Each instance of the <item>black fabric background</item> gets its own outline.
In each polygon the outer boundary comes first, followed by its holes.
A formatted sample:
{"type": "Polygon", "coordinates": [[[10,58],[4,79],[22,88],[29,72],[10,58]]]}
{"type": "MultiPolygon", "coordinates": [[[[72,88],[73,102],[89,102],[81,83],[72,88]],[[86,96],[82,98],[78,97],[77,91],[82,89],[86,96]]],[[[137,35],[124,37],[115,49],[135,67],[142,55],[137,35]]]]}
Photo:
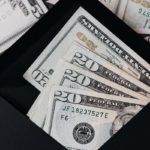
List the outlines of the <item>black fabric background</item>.
{"type": "MultiPolygon", "coordinates": [[[[150,62],[149,57],[150,59],[150,45],[147,43],[138,35],[131,29],[110,12],[96,0],[60,0],[60,2],[51,9],[48,14],[44,17],[15,44],[5,53],[0,57],[0,95],[7,101],[11,104],[21,113],[25,115],[28,111],[31,106],[39,93],[31,84],[24,80],[22,76],[24,73],[39,55],[47,45],[54,37],[68,20],[79,6],[81,6],[97,19],[110,30],[130,47],[134,50],[142,57],[148,62],[150,62]]],[[[107,144],[106,149],[108,149],[115,145],[114,142],[115,140],[117,145],[118,144],[122,145],[121,150],[125,149],[129,145],[133,145],[136,149],[140,147],[135,145],[136,142],[132,142],[126,137],[133,137],[132,141],[135,141],[140,138],[143,142],[141,142],[144,147],[143,143],[147,137],[141,138],[144,135],[137,131],[135,135],[126,127],[122,130],[107,144]]],[[[145,124],[148,124],[149,119],[147,119],[150,114],[148,108],[144,113],[144,118],[137,117],[135,120],[139,122],[135,124],[133,122],[129,124],[130,128],[137,130],[139,130],[139,125],[143,124],[143,130],[146,134],[150,133],[149,130],[145,124]]],[[[5,113],[1,117],[5,118],[5,113]]],[[[20,134],[22,129],[18,129],[20,134]]],[[[16,137],[21,137],[19,133],[16,137]]],[[[18,126],[17,122],[15,122],[16,126],[18,126]]],[[[7,105],[3,106],[7,108],[7,105]]],[[[31,132],[31,135],[35,134],[31,132]]],[[[137,145],[141,143],[138,142],[137,145]]],[[[7,111],[6,113],[8,118],[7,111]]],[[[7,131],[7,125],[6,128],[7,131]]],[[[1,147],[1,141],[0,144],[1,147]]]]}
{"type": "Polygon", "coordinates": [[[0,121],[1,119],[0,126],[0,149],[3,150],[35,150],[33,149],[40,150],[51,150],[49,149],[58,150],[65,150],[65,148],[63,147],[54,140],[51,138],[40,129],[31,122],[23,115],[16,110],[2,98],[0,96],[0,121]]]}

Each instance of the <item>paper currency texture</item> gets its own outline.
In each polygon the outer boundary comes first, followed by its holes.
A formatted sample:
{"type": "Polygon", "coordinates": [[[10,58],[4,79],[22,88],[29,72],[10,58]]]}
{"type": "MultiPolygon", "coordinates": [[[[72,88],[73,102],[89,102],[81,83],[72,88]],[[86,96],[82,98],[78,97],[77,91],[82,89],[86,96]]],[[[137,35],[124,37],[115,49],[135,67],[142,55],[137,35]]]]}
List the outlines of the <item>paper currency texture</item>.
{"type": "Polygon", "coordinates": [[[69,47],[73,41],[76,41],[88,48],[93,52],[98,55],[102,57],[119,68],[123,70],[142,82],[150,86],[150,65],[143,59],[138,55],[124,43],[111,32],[107,29],[99,22],[92,16],[82,8],[80,7],[66,24],[56,36],[50,43],[37,59],[31,66],[24,75],[24,78],[37,88],[37,89],[42,90],[52,75],[55,70],[56,64],[56,60],[58,60],[66,54],[69,47]]]}
{"type": "Polygon", "coordinates": [[[63,87],[58,87],[54,89],[49,93],[49,100],[48,111],[46,121],[44,128],[45,131],[54,138],[61,144],[68,149],[91,150],[91,149],[96,150],[102,146],[106,141],[120,129],[145,106],[146,102],[133,99],[117,97],[118,96],[111,96],[103,94],[87,92],[87,91],[67,89],[63,87]]]}

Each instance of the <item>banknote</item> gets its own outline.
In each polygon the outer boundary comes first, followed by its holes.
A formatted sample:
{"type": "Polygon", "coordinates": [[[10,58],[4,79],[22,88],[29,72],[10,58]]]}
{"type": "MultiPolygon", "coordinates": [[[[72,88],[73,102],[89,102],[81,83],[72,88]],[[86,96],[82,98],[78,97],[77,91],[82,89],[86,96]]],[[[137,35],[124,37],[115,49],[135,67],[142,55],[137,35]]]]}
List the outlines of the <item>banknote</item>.
{"type": "MultiPolygon", "coordinates": [[[[39,126],[41,127],[43,124],[46,114],[47,106],[48,102],[48,98],[47,96],[52,86],[56,85],[60,85],[66,87],[68,87],[76,89],[82,89],[86,90],[95,91],[101,93],[109,94],[118,96],[122,97],[126,97],[139,99],[143,99],[149,101],[150,98],[148,98],[142,95],[124,87],[117,84],[104,78],[94,74],[95,73],[90,72],[78,67],[63,61],[64,60],[60,60],[57,65],[56,70],[53,75],[47,86],[47,90],[44,89],[44,90],[36,101],[34,109],[36,109],[33,115],[34,116],[29,116],[31,120],[39,126]],[[44,98],[43,96],[44,94],[44,98]]],[[[32,113],[34,112],[31,109],[32,113]]]]}
{"type": "Polygon", "coordinates": [[[67,53],[63,58],[64,60],[69,62],[80,67],[94,73],[95,74],[109,80],[118,84],[134,91],[141,94],[146,96],[150,98],[150,87],[136,79],[117,67],[113,65],[112,64],[101,57],[92,52],[85,47],[80,44],[74,41],[68,50],[67,53]]]}
{"type": "Polygon", "coordinates": [[[40,19],[48,10],[42,0],[0,0],[0,34],[1,32],[0,41],[0,45],[7,41],[11,38],[15,36],[23,31],[28,28],[40,19]]]}
{"type": "Polygon", "coordinates": [[[150,85],[150,65],[145,61],[124,43],[111,32],[106,28],[86,11],[81,7],[74,13],[74,14],[61,30],[55,37],[41,54],[26,72],[23,77],[38,89],[42,90],[55,70],[57,60],[65,55],[69,46],[74,40],[79,42],[83,45],[89,48],[90,50],[99,55],[108,61],[112,63],[121,69],[127,72],[145,84],[150,85]]]}
{"type": "MultiPolygon", "coordinates": [[[[22,36],[45,14],[47,12],[45,8],[51,9],[58,1],[59,0],[29,0],[29,2],[31,5],[28,9],[32,11],[33,12],[33,16],[32,14],[29,15],[31,16],[32,15],[33,17],[34,18],[30,17],[30,19],[31,20],[25,19],[24,18],[25,22],[25,26],[21,26],[21,24],[18,25],[18,30],[16,24],[15,29],[13,25],[12,28],[8,30],[10,31],[7,30],[7,36],[3,37],[5,36],[0,37],[3,39],[1,44],[0,45],[0,53],[4,52],[6,50],[10,47],[22,36]],[[37,16],[35,20],[34,13],[37,15],[38,15],[38,12],[41,13],[41,17],[40,18],[40,15],[38,19],[37,16]],[[30,8],[31,6],[33,7],[31,8],[30,8]],[[32,19],[33,21],[32,23],[32,19]]],[[[19,0],[20,1],[6,0],[1,0],[0,3],[0,7],[3,10],[1,14],[2,19],[0,19],[1,21],[1,25],[5,27],[6,27],[6,24],[15,20],[16,21],[19,23],[22,12],[17,9],[17,4],[20,5],[22,5],[24,1],[24,0],[22,2],[19,0]],[[13,10],[11,10],[13,9],[6,6],[10,5],[16,5],[16,6],[14,6],[13,10]],[[3,22],[2,20],[3,18],[3,22]]],[[[27,17],[23,17],[25,18],[29,18],[28,15],[27,17]]],[[[1,31],[2,33],[4,32],[2,31],[1,31]]],[[[21,20],[23,19],[22,17],[21,20]]]]}
{"type": "Polygon", "coordinates": [[[73,150],[71,149],[86,150],[96,150],[102,146],[105,142],[115,134],[139,112],[147,103],[147,101],[133,99],[115,96],[94,92],[82,90],[75,90],[70,88],[60,87],[54,87],[49,94],[49,99],[48,110],[46,120],[44,127],[44,131],[45,131],[57,141],[68,149],[73,150]]]}
{"type": "Polygon", "coordinates": [[[149,41],[150,35],[150,0],[98,0],[114,13],[122,20],[134,30],[138,33],[142,35],[145,39],[145,40],[149,41]]]}

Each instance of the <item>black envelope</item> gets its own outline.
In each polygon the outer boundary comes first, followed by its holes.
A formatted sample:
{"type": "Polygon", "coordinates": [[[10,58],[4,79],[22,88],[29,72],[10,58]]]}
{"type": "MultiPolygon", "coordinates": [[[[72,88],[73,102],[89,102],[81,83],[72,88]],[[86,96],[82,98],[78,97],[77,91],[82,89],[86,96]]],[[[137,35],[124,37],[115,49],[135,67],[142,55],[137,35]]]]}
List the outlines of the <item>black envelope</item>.
{"type": "MultiPolygon", "coordinates": [[[[25,72],[34,61],[59,31],[73,14],[77,10],[80,5],[85,9],[118,37],[123,41],[131,48],[148,62],[149,62],[150,54],[149,52],[150,48],[149,44],[145,42],[142,38],[133,31],[126,25],[110,12],[96,0],[61,0],[49,11],[50,12],[46,15],[15,44],[5,53],[0,57],[0,95],[7,101],[15,107],[21,113],[25,115],[28,111],[39,93],[35,88],[22,77],[25,72]]],[[[143,124],[148,124],[148,116],[150,113],[148,107],[140,114],[134,119],[111,139],[106,146],[104,145],[103,149],[110,149],[112,150],[114,145],[122,145],[121,150],[125,149],[130,149],[129,144],[137,150],[140,146],[137,145],[147,145],[147,141],[146,137],[142,138],[143,133],[150,133],[148,126],[143,124]],[[133,143],[124,136],[134,137],[133,143]],[[140,124],[144,125],[142,127],[143,132],[138,132],[140,124]],[[134,135],[135,132],[129,132],[133,130],[132,129],[136,130],[138,134],[134,135]],[[140,142],[136,143],[137,139],[141,139],[141,144],[140,142]],[[144,115],[144,118],[139,117],[144,115]]],[[[8,117],[7,110],[4,114],[0,114],[1,118],[8,117]]],[[[18,129],[18,139],[19,139],[22,128],[18,129]]],[[[20,121],[18,119],[18,123],[14,122],[13,128],[18,125],[20,121]]],[[[6,131],[8,122],[6,122],[5,131],[3,127],[2,133],[6,131]]],[[[8,105],[3,105],[6,109],[10,107],[8,105]]],[[[16,144],[16,148],[11,150],[17,150],[17,142],[16,144]]],[[[26,120],[24,123],[31,122],[26,120]]],[[[15,114],[11,119],[15,118],[15,114]]],[[[5,134],[1,134],[2,137],[5,134]]],[[[117,150],[117,147],[113,148],[117,150]]],[[[27,136],[23,138],[28,138],[27,136]]],[[[1,141],[0,144],[1,147],[1,141]]]]}

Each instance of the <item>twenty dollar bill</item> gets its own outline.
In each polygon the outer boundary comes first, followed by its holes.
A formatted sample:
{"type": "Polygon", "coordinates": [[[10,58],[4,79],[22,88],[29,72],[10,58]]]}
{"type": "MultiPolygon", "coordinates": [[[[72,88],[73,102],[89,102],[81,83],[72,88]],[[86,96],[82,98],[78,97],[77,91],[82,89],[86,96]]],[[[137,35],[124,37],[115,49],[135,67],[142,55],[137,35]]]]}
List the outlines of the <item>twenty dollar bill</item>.
{"type": "Polygon", "coordinates": [[[23,76],[27,80],[38,89],[41,91],[55,70],[57,60],[64,56],[72,42],[77,41],[83,45],[87,47],[92,51],[118,67],[136,78],[145,84],[150,85],[150,65],[139,56],[124,43],[107,29],[99,22],[87,12],[82,8],[80,7],[66,24],[62,29],[50,43],[47,47],[32,65],[23,76]]]}
{"type": "Polygon", "coordinates": [[[47,115],[45,124],[44,129],[48,134],[57,140],[57,141],[68,149],[89,150],[96,150],[102,146],[107,140],[119,130],[133,117],[148,103],[146,101],[133,99],[103,94],[94,92],[79,90],[70,89],[63,87],[54,87],[49,94],[49,102],[47,115]]]}

